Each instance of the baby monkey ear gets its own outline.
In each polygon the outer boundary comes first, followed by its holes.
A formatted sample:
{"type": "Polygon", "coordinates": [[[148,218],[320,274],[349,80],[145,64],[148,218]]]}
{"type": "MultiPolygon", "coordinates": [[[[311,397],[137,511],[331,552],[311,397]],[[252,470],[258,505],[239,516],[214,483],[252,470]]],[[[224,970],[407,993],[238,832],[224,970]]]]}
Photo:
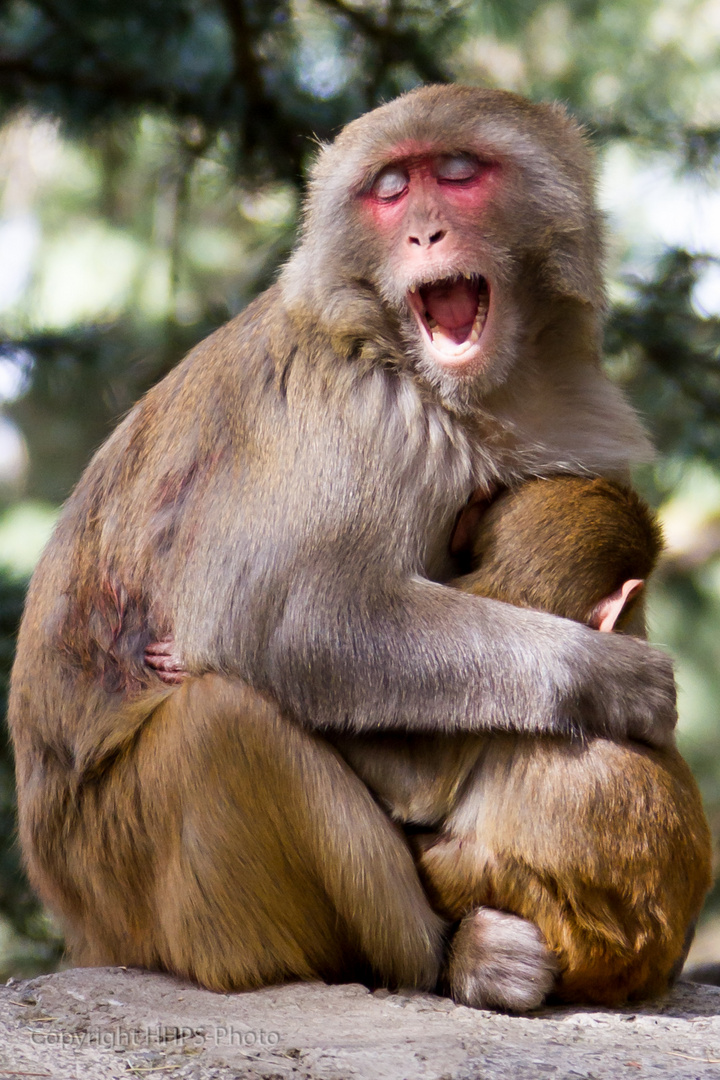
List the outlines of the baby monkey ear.
{"type": "Polygon", "coordinates": [[[642,590],[645,584],[643,579],[629,579],[615,592],[601,600],[593,609],[586,623],[592,628],[604,632],[612,632],[621,614],[626,607],[642,590]]]}

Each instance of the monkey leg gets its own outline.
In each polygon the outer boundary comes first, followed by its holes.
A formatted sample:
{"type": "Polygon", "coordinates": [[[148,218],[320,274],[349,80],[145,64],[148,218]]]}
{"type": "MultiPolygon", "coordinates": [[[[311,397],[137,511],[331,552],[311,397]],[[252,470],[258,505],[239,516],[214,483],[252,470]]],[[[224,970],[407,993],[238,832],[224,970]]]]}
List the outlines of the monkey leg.
{"type": "Polygon", "coordinates": [[[91,802],[74,837],[74,859],[91,895],[75,908],[77,960],[88,963],[116,963],[165,968],[217,990],[252,988],[293,978],[337,980],[363,979],[376,984],[430,988],[436,985],[443,951],[444,923],[430,908],[405,840],[338,754],[322,739],[286,719],[275,706],[237,680],[209,674],[186,682],[157,708],[131,746],[85,797],[91,802]],[[100,839],[111,856],[97,855],[100,839]]]}
{"type": "Polygon", "coordinates": [[[535,740],[498,736],[487,740],[487,750],[463,797],[438,838],[428,840],[417,861],[430,896],[449,917],[471,919],[480,904],[533,921],[557,959],[559,975],[555,990],[560,1000],[618,1005],[627,999],[649,998],[664,991],[680,970],[710,879],[710,837],[697,788],[685,762],[675,751],[653,751],[642,746],[597,739],[583,745],[552,739],[535,740]]]}

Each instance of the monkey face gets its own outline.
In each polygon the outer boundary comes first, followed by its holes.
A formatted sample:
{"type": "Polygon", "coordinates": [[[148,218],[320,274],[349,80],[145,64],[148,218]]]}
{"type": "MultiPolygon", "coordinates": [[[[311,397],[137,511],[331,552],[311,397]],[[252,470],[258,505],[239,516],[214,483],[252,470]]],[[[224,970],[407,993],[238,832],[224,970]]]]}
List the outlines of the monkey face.
{"type": "Polygon", "coordinates": [[[535,344],[558,317],[557,304],[563,305],[563,325],[568,328],[568,301],[586,312],[582,333],[586,339],[596,332],[602,300],[599,217],[594,206],[591,159],[578,128],[560,109],[529,103],[508,93],[453,86],[421,88],[351,123],[320,156],[313,172],[301,245],[283,274],[283,291],[288,305],[347,341],[396,339],[391,360],[416,372],[452,402],[474,404],[508,381],[518,360],[531,361],[535,344]]]}
{"type": "Polygon", "coordinates": [[[461,377],[473,374],[488,366],[487,337],[482,341],[490,313],[491,287],[487,274],[478,271],[478,237],[473,237],[497,182],[498,165],[467,152],[440,155],[428,148],[412,144],[395,148],[392,161],[382,169],[359,199],[370,230],[378,235],[384,256],[379,263],[378,285],[384,296],[404,315],[413,314],[418,351],[441,370],[461,377]]]}
{"type": "Polygon", "coordinates": [[[468,389],[485,391],[505,381],[517,347],[518,322],[513,316],[514,305],[508,305],[512,276],[507,273],[513,257],[506,244],[508,230],[505,223],[502,169],[499,161],[473,151],[439,152],[437,145],[410,140],[389,149],[389,160],[358,194],[354,208],[361,227],[371,240],[371,259],[366,272],[386,306],[399,318],[406,359],[455,406],[468,389]]]}

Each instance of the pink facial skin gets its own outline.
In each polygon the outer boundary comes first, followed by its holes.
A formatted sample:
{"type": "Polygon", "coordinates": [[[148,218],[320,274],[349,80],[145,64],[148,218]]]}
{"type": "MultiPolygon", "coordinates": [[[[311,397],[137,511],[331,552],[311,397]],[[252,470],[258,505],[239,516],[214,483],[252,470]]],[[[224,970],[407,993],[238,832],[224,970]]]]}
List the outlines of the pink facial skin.
{"type": "Polygon", "coordinates": [[[451,155],[433,153],[418,145],[414,147],[410,146],[397,147],[390,157],[388,168],[396,167],[405,170],[408,176],[408,182],[403,192],[391,198],[382,198],[375,190],[375,186],[361,195],[361,199],[374,221],[377,229],[384,232],[396,230],[403,222],[409,207],[421,200],[436,204],[438,210],[457,211],[475,221],[492,193],[499,168],[497,164],[476,159],[478,167],[475,177],[462,180],[451,180],[438,175],[439,163],[451,155]]]}
{"type": "Polygon", "coordinates": [[[480,339],[491,332],[491,283],[477,268],[478,251],[471,239],[499,182],[500,166],[471,153],[443,154],[420,144],[404,144],[396,148],[385,167],[376,176],[371,187],[359,196],[360,204],[377,232],[381,234],[391,251],[399,281],[407,283],[406,300],[418,326],[423,347],[436,365],[459,376],[472,374],[483,366],[485,351],[480,339]]]}

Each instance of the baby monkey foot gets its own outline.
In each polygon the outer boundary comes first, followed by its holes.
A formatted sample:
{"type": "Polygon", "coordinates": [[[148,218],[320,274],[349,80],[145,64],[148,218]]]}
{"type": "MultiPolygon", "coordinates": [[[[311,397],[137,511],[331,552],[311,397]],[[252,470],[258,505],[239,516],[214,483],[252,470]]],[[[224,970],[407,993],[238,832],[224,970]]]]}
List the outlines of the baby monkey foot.
{"type": "Polygon", "coordinates": [[[458,1003],[478,1008],[496,1008],[516,1012],[530,1011],[541,1006],[552,989],[558,972],[557,962],[536,926],[523,918],[487,907],[480,907],[462,920],[451,943],[446,976],[450,996],[458,1003]]]}

